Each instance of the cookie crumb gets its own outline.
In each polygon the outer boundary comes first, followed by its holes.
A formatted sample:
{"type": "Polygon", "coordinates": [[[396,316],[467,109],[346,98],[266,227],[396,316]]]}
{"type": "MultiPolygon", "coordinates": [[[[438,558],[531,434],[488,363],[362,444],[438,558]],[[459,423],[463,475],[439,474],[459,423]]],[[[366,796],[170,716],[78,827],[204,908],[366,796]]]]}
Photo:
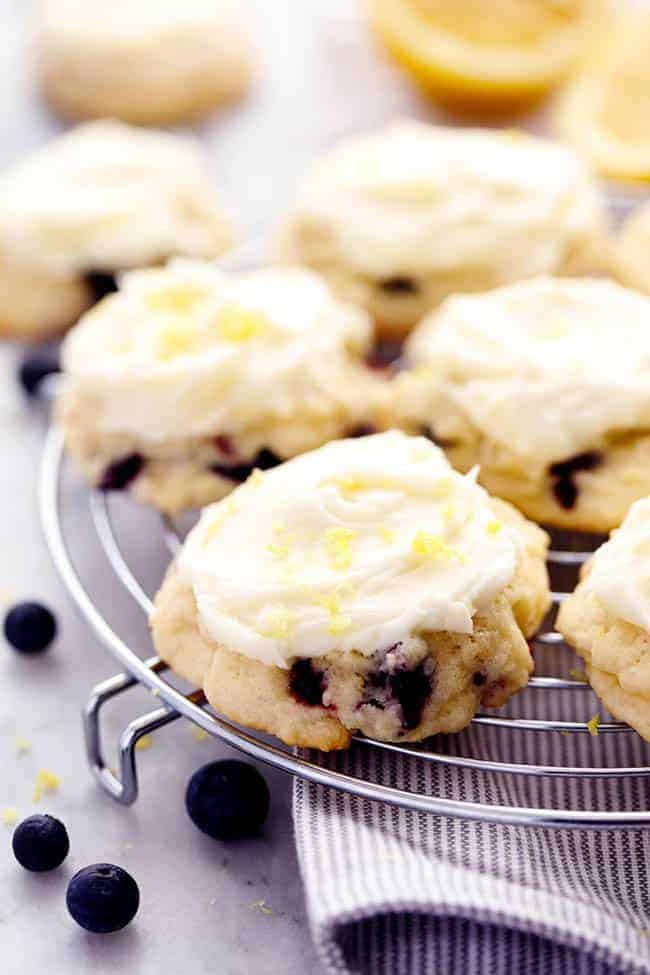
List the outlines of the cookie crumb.
{"type": "Polygon", "coordinates": [[[588,731],[591,736],[598,736],[599,732],[598,729],[601,722],[600,715],[596,714],[587,722],[587,727],[588,731]]]}
{"type": "Polygon", "coordinates": [[[153,743],[153,739],[150,734],[146,734],[139,738],[135,745],[135,750],[146,750],[150,748],[153,743]]]}
{"type": "Polygon", "coordinates": [[[15,826],[20,817],[18,809],[13,806],[7,806],[2,811],[2,819],[5,825],[9,827],[15,826]]]}
{"type": "Polygon", "coordinates": [[[202,742],[206,740],[210,737],[209,733],[203,728],[192,725],[191,728],[191,732],[193,739],[197,742],[202,742]]]}
{"type": "Polygon", "coordinates": [[[256,901],[251,904],[251,909],[256,910],[264,915],[269,916],[273,915],[273,910],[266,903],[265,899],[261,899],[256,901]]]}
{"type": "Polygon", "coordinates": [[[59,789],[61,782],[60,778],[51,771],[45,769],[39,771],[35,782],[32,799],[35,803],[40,801],[44,792],[54,792],[59,789]]]}

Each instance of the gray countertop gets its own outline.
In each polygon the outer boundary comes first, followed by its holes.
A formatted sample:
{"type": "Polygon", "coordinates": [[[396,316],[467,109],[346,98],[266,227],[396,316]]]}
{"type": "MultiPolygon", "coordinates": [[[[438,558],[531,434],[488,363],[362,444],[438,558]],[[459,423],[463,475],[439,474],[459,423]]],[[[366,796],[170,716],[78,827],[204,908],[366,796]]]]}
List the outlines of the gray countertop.
{"type": "MultiPolygon", "coordinates": [[[[9,975],[126,972],[130,975],[155,973],[288,975],[320,970],[310,942],[292,834],[289,777],[265,770],[272,793],[272,811],[263,835],[255,841],[226,845],[209,840],[194,828],[183,811],[186,780],[199,765],[230,752],[212,740],[197,742],[184,721],[156,733],[151,748],[138,754],[142,792],[134,807],[121,808],[97,789],[86,767],[79,712],[93,684],[118,670],[77,616],[52,567],[42,539],[36,511],[36,475],[47,417],[26,403],[15,387],[14,373],[20,350],[0,349],[0,430],[3,462],[0,466],[0,601],[34,597],[48,603],[57,613],[61,635],[51,653],[33,660],[18,657],[0,640],[0,809],[15,805],[22,815],[48,810],[66,821],[71,837],[71,855],[62,869],[50,875],[29,874],[17,867],[9,848],[11,831],[0,823],[3,851],[0,857],[0,968],[9,975]],[[131,871],[141,887],[142,903],[136,922],[123,932],[107,938],[87,935],[68,918],[65,908],[65,883],[74,870],[98,860],[114,861],[131,871]],[[32,803],[33,784],[39,769],[50,769],[61,778],[60,790],[32,803]],[[16,738],[29,740],[31,752],[17,755],[16,738]]],[[[375,124],[401,113],[418,114],[425,110],[406,82],[377,57],[353,0],[257,0],[256,7],[260,55],[259,78],[251,98],[199,129],[211,153],[215,178],[225,189],[244,234],[266,227],[280,211],[307,159],[343,133],[375,124]]],[[[0,167],[8,164],[61,128],[30,89],[25,0],[0,0],[3,43],[0,53],[0,167]]],[[[67,495],[67,508],[84,572],[112,616],[134,640],[147,641],[146,632],[98,554],[88,527],[85,493],[74,481],[67,495]]],[[[163,571],[165,559],[157,526],[148,512],[128,510],[138,557],[153,585],[163,571]]],[[[114,743],[125,720],[151,708],[151,699],[138,688],[109,712],[106,735],[114,743]]]]}

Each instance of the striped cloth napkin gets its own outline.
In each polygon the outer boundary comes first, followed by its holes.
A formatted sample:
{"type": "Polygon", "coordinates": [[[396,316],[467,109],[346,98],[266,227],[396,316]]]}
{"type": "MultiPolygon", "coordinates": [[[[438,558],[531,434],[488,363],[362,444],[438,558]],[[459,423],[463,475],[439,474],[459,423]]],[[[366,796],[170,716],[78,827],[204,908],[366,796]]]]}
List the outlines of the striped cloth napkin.
{"type": "MultiPolygon", "coordinates": [[[[615,973],[650,973],[650,830],[634,829],[600,831],[499,825],[420,814],[352,797],[296,779],[294,789],[295,834],[313,936],[326,972],[348,975],[611,975],[615,973]]],[[[362,741],[346,753],[319,757],[323,765],[388,785],[451,798],[472,798],[489,803],[550,808],[650,810],[650,779],[637,773],[623,777],[573,778],[480,772],[392,754],[362,741]]],[[[650,766],[650,748],[633,733],[591,735],[524,731],[474,725],[461,734],[435,743],[438,751],[531,764],[585,766],[650,766]]],[[[589,688],[552,691],[530,688],[515,697],[502,714],[583,722],[602,709],[589,688]]],[[[557,674],[574,661],[562,646],[537,650],[537,672],[557,674]]]]}

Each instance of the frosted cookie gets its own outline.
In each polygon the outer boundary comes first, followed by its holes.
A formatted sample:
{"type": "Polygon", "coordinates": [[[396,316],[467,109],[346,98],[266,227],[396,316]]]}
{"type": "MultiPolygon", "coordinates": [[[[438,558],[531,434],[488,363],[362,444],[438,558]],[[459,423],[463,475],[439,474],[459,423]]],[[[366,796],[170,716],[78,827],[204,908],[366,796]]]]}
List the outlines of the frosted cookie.
{"type": "Polygon", "coordinates": [[[634,211],[624,224],[613,249],[613,272],[620,281],[628,286],[650,294],[650,204],[647,203],[634,211]]]}
{"type": "Polygon", "coordinates": [[[374,378],[359,361],[370,341],[370,324],[363,313],[334,299],[324,282],[310,271],[285,268],[263,269],[247,273],[224,273],[215,264],[178,259],[164,269],[132,272],[122,277],[120,291],[104,300],[79,321],[62,345],[63,388],[58,411],[68,449],[80,464],[92,484],[106,490],[127,489],[138,499],[171,513],[223,497],[256,468],[265,468],[359,428],[367,421],[374,378]]]}
{"type": "Polygon", "coordinates": [[[210,184],[202,155],[194,140],[164,133],[149,132],[106,121],[82,125],[36,152],[0,177],[0,336],[27,339],[41,339],[65,330],[99,297],[115,288],[114,273],[125,269],[159,263],[174,255],[216,257],[232,244],[232,230],[222,202],[210,184]]]}
{"type": "Polygon", "coordinates": [[[109,5],[92,0],[39,0],[35,13],[36,65],[42,91],[55,110],[72,119],[112,117],[139,124],[171,124],[198,117],[242,94],[250,83],[252,56],[247,19],[238,0],[113,0],[109,5]]]}
{"type": "Polygon", "coordinates": [[[456,732],[468,724],[478,707],[499,707],[528,681],[533,664],[526,640],[539,625],[550,603],[545,563],[547,536],[505,503],[491,499],[471,476],[453,472],[441,451],[428,441],[394,432],[331,443],[246,482],[225,501],[207,508],[170,570],[157,597],[151,623],[156,651],[180,674],[203,687],[212,706],[235,721],[275,734],[289,744],[332,749],[346,747],[355,731],[384,740],[418,740],[438,732],[456,732]]]}
{"type": "Polygon", "coordinates": [[[606,280],[538,278],[480,295],[453,297],[420,325],[407,342],[406,359],[412,369],[395,380],[387,425],[399,425],[409,431],[424,431],[444,447],[452,463],[462,471],[479,463],[481,483],[491,492],[510,501],[535,520],[568,529],[605,532],[620,524],[631,503],[649,492],[650,480],[650,299],[606,280]]]}
{"type": "Polygon", "coordinates": [[[558,629],[584,660],[589,681],[597,694],[614,717],[628,723],[646,740],[650,742],[650,497],[635,502],[621,526],[595,554],[587,567],[583,580],[561,608],[557,622],[558,629]]]}
{"type": "Polygon", "coordinates": [[[338,294],[366,308],[374,318],[381,336],[403,336],[427,313],[451,293],[479,291],[541,273],[584,273],[600,265],[606,236],[603,206],[589,171],[575,153],[557,144],[521,133],[441,127],[411,121],[396,123],[379,131],[345,139],[313,167],[306,178],[280,234],[279,257],[309,266],[326,275],[338,294]]]}

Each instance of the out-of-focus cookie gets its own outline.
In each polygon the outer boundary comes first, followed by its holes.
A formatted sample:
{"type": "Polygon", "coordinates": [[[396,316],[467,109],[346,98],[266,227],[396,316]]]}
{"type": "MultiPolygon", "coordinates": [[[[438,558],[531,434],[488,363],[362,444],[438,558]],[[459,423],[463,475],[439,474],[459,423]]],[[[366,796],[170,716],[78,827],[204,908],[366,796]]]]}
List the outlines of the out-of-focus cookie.
{"type": "Polygon", "coordinates": [[[173,256],[217,257],[233,243],[231,225],[222,202],[211,185],[199,147],[192,139],[134,128],[119,123],[103,121],[82,125],[37,151],[0,177],[0,336],[28,340],[48,337],[66,329],[96,300],[116,288],[114,274],[125,269],[160,263],[173,256]]]}
{"type": "Polygon", "coordinates": [[[557,628],[585,661],[587,677],[592,686],[612,715],[630,725],[646,740],[650,742],[650,497],[635,502],[622,525],[592,558],[577,589],[563,604],[558,615],[557,628]]]}
{"type": "Polygon", "coordinates": [[[319,276],[302,269],[272,268],[243,273],[225,273],[214,264],[178,259],[164,269],[132,272],[122,277],[120,290],[90,311],[67,336],[62,348],[63,384],[58,410],[67,446],[92,484],[106,490],[128,490],[138,499],[168,512],[204,505],[227,494],[256,468],[264,469],[336,437],[350,435],[368,422],[375,377],[360,361],[371,339],[370,323],[364,313],[335,299],[319,276]]]}
{"type": "Polygon", "coordinates": [[[412,368],[395,379],[384,425],[398,425],[409,431],[424,431],[445,448],[452,463],[462,471],[480,464],[480,479],[489,491],[510,501],[536,521],[575,530],[606,532],[620,524],[632,502],[647,494],[650,483],[650,299],[604,279],[537,278],[478,296],[456,296],[422,322],[407,342],[406,361],[412,368]]]}
{"type": "Polygon", "coordinates": [[[480,291],[542,273],[586,273],[603,265],[607,224],[598,190],[585,164],[570,150],[552,142],[518,132],[438,127],[410,121],[344,140],[314,166],[308,174],[282,228],[278,244],[279,258],[308,265],[324,274],[339,295],[369,310],[381,336],[403,336],[427,313],[451,293],[480,291]]]}
{"type": "Polygon", "coordinates": [[[498,707],[527,683],[533,665],[526,640],[538,627],[550,603],[545,562],[547,536],[508,505],[490,498],[471,476],[453,472],[441,451],[428,441],[394,432],[331,443],[247,482],[228,499],[205,510],[158,593],[151,622],[156,650],[178,673],[200,685],[215,708],[236,721],[275,734],[289,744],[331,749],[346,747],[355,731],[384,740],[419,740],[437,732],[457,732],[469,722],[479,706],[498,707]]]}
{"type": "Polygon", "coordinates": [[[37,69],[42,92],[54,108],[64,116],[74,119],[113,117],[137,124],[167,125],[193,119],[242,94],[249,86],[252,63],[250,26],[238,0],[113,0],[109,5],[92,0],[39,0],[35,14],[37,69]]]}
{"type": "Polygon", "coordinates": [[[613,247],[613,274],[625,285],[650,294],[650,203],[637,208],[625,222],[613,247]]]}

